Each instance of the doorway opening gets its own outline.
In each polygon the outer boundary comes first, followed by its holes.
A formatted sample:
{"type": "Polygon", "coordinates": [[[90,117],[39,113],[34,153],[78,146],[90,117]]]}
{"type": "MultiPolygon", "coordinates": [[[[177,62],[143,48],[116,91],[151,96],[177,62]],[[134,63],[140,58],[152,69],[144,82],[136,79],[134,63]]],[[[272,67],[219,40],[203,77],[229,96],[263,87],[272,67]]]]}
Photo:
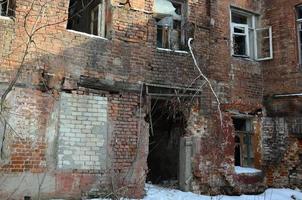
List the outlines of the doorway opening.
{"type": "Polygon", "coordinates": [[[183,113],[175,108],[175,106],[172,102],[168,100],[163,100],[155,99],[151,101],[151,111],[149,115],[150,131],[149,142],[149,146],[148,165],[149,171],[147,177],[147,182],[151,182],[153,184],[161,184],[167,187],[172,186],[178,185],[179,171],[179,162],[180,142],[180,138],[184,135],[185,131],[185,124],[186,124],[183,113]]]}

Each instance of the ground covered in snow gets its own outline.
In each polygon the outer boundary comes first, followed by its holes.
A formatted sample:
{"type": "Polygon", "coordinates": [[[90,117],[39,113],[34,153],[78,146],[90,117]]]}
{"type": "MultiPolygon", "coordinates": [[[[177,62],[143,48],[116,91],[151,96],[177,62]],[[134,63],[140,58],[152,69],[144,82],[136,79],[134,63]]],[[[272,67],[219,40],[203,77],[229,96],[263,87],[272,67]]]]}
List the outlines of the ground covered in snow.
{"type": "Polygon", "coordinates": [[[184,192],[177,190],[170,189],[159,187],[154,185],[146,184],[146,188],[147,194],[145,198],[142,200],[302,200],[302,192],[298,190],[284,189],[267,189],[264,194],[254,195],[229,196],[217,196],[209,197],[211,196],[200,195],[194,194],[190,192],[184,192]]]}
{"type": "Polygon", "coordinates": [[[296,200],[302,200],[302,193],[299,191],[297,191],[289,189],[269,189],[265,191],[265,193],[258,195],[252,195],[230,196],[217,196],[213,197],[201,195],[194,194],[189,192],[184,192],[177,190],[173,190],[167,189],[152,185],[147,184],[146,187],[147,192],[147,196],[143,199],[146,200],[296,200]]]}

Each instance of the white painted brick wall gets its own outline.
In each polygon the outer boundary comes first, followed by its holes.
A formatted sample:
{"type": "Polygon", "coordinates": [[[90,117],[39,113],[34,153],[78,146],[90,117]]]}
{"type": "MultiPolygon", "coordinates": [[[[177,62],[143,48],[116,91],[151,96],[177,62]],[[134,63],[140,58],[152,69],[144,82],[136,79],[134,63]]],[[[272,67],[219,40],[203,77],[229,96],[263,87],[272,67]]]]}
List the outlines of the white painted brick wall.
{"type": "Polygon", "coordinates": [[[107,98],[105,97],[92,96],[72,94],[63,93],[62,92],[60,102],[59,130],[58,147],[58,168],[63,169],[106,169],[106,152],[107,130],[107,98]]]}

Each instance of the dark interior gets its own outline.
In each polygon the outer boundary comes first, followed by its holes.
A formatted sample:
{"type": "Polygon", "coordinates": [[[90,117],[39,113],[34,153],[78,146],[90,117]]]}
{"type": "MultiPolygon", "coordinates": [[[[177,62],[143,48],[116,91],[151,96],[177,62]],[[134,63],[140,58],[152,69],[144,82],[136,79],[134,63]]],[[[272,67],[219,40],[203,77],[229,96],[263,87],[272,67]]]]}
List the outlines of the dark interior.
{"type": "Polygon", "coordinates": [[[241,155],[240,144],[240,140],[239,136],[235,136],[235,166],[241,166],[241,155]]]}
{"type": "Polygon", "coordinates": [[[183,115],[181,112],[175,111],[171,102],[163,100],[152,100],[152,108],[151,117],[149,114],[149,123],[153,125],[150,129],[149,148],[148,165],[149,171],[147,177],[147,182],[151,182],[154,184],[159,184],[171,182],[174,182],[178,180],[179,158],[179,154],[180,138],[184,133],[185,122],[184,121],[183,115]]]}
{"type": "Polygon", "coordinates": [[[96,7],[100,2],[101,4],[101,0],[70,0],[68,20],[67,29],[78,31],[90,34],[91,32],[90,27],[91,19],[91,10],[96,7]]]}

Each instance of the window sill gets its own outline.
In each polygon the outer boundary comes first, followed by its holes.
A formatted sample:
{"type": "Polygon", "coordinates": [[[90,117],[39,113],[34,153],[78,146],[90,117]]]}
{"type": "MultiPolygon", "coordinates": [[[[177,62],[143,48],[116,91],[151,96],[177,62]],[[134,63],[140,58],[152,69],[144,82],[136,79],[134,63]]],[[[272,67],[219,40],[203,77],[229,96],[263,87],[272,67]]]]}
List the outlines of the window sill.
{"type": "Polygon", "coordinates": [[[189,52],[182,50],[175,50],[163,48],[157,48],[159,47],[155,48],[159,51],[172,52],[178,53],[181,54],[188,54],[189,52]]]}
{"type": "Polygon", "coordinates": [[[12,17],[6,16],[0,16],[0,20],[6,20],[13,21],[12,17]]]}
{"type": "Polygon", "coordinates": [[[95,35],[82,32],[73,30],[67,29],[67,31],[73,33],[85,36],[87,37],[100,39],[108,41],[108,39],[100,36],[95,35]]]}
{"type": "Polygon", "coordinates": [[[245,167],[235,166],[235,173],[238,174],[257,174],[262,172],[262,171],[258,169],[245,167]]]}
{"type": "Polygon", "coordinates": [[[240,60],[238,59],[242,60],[254,62],[258,62],[258,61],[252,58],[244,56],[237,56],[233,55],[231,56],[235,59],[236,59],[240,60]]]}

